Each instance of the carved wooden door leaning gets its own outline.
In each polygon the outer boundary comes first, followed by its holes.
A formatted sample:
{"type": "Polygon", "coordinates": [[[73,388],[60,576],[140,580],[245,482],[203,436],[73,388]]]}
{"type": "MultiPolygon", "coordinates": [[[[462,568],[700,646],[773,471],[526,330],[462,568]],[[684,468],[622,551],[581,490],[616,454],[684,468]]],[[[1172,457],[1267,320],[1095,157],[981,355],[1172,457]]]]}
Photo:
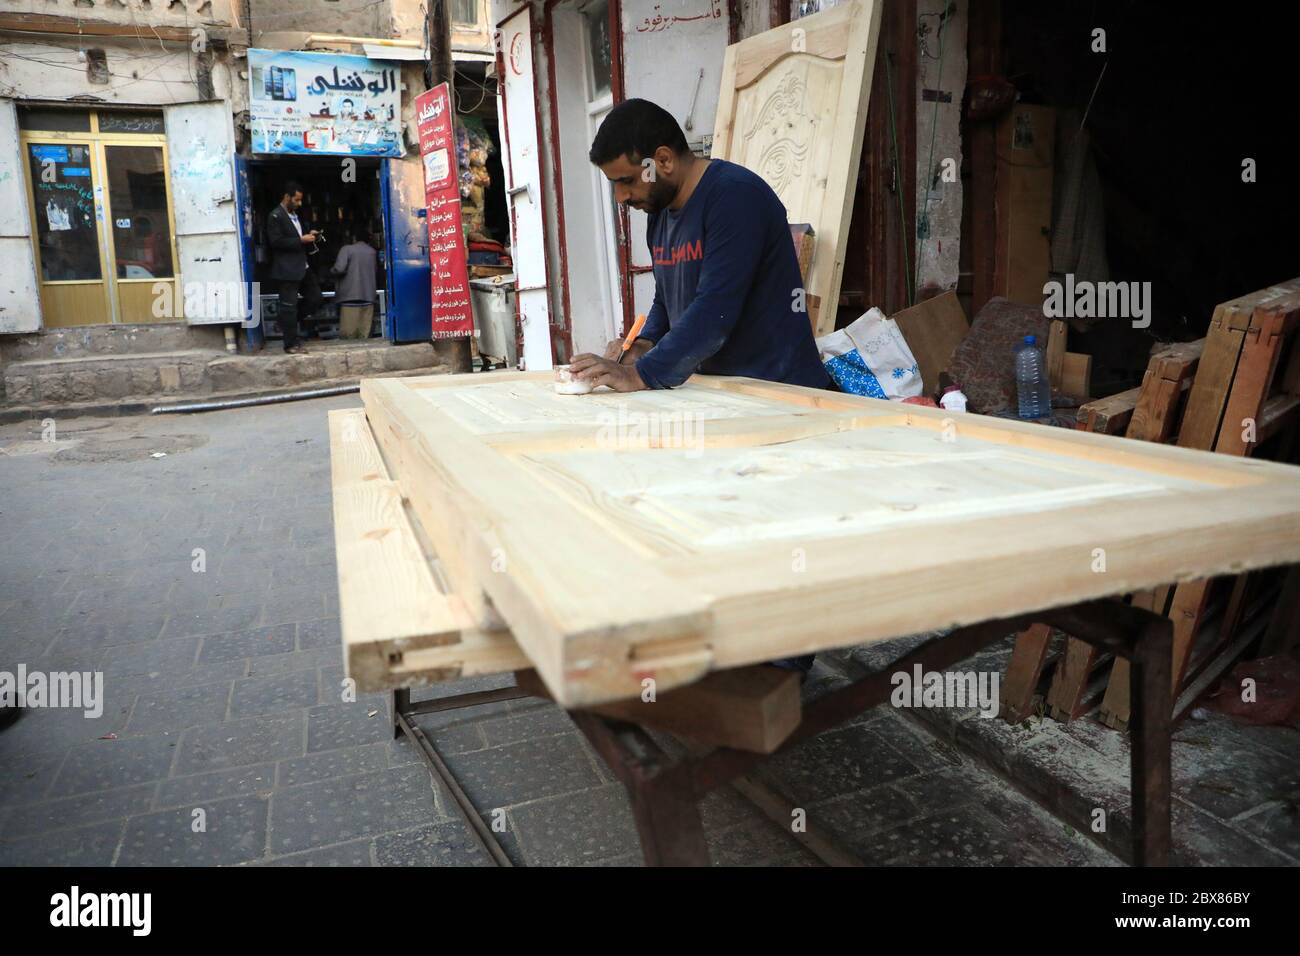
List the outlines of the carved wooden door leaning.
{"type": "Polygon", "coordinates": [[[711,156],[742,164],[765,178],[785,204],[790,223],[811,223],[817,236],[806,282],[807,292],[824,303],[815,323],[817,335],[833,330],[880,24],[882,0],[853,0],[727,47],[711,156]]]}

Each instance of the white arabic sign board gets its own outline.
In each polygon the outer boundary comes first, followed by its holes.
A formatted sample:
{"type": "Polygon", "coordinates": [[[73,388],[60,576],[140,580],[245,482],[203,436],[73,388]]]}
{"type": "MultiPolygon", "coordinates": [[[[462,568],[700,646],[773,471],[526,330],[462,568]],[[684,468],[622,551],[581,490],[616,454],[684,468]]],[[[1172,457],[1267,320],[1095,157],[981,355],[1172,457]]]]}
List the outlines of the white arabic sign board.
{"type": "Polygon", "coordinates": [[[405,155],[401,125],[400,65],[353,55],[249,49],[248,54],[250,85],[250,122],[254,152],[306,155],[343,155],[400,157],[405,155]]]}

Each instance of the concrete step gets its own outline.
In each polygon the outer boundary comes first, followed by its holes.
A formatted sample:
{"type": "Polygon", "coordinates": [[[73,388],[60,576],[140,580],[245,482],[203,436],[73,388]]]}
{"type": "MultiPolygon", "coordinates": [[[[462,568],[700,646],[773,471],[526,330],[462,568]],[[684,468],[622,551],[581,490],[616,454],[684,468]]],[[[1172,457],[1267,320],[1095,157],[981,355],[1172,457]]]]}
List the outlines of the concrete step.
{"type": "MultiPolygon", "coordinates": [[[[56,404],[0,405],[0,425],[24,421],[40,423],[51,416],[61,420],[82,417],[106,418],[156,414],[162,411],[184,411],[189,404],[251,399],[275,398],[292,399],[308,391],[343,389],[356,390],[360,381],[357,377],[322,380],[279,388],[225,392],[219,391],[204,395],[172,397],[168,396],[136,397],[56,404]]],[[[436,374],[450,374],[450,368],[444,364],[431,368],[422,368],[405,371],[389,371],[369,373],[366,378],[424,377],[436,374]]]]}
{"type": "Polygon", "coordinates": [[[395,346],[379,342],[312,342],[306,354],[286,355],[277,347],[254,355],[235,355],[216,349],[195,349],[150,353],[102,354],[13,362],[3,366],[5,401],[12,406],[39,406],[157,398],[180,399],[221,393],[232,394],[262,392],[307,383],[355,379],[385,373],[432,369],[439,364],[431,343],[395,346]]]}
{"type": "Polygon", "coordinates": [[[142,354],[199,349],[220,349],[224,347],[224,332],[220,326],[191,326],[181,323],[87,326],[0,337],[0,363],[122,354],[142,354]]]}

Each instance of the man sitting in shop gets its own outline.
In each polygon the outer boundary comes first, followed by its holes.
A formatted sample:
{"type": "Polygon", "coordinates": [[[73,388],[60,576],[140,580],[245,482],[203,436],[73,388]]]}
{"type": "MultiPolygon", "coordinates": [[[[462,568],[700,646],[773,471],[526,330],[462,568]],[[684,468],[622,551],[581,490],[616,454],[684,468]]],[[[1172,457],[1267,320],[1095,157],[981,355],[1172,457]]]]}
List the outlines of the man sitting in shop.
{"type": "Polygon", "coordinates": [[[785,208],[771,187],[752,171],[724,160],[697,158],[688,147],[685,135],[670,113],[649,101],[633,98],[613,107],[599,128],[588,156],[612,184],[616,201],[648,213],[646,241],[652,252],[655,296],[643,330],[620,364],[621,342],[611,342],[603,357],[584,353],[572,358],[572,369],[581,379],[622,392],[676,387],[695,373],[743,376],[812,387],[833,387],[816,348],[785,208]]]}
{"type": "Polygon", "coordinates": [[[340,339],[364,339],[369,337],[373,321],[376,291],[375,280],[377,254],[371,241],[360,240],[350,229],[345,235],[345,244],[338,254],[331,273],[337,277],[335,300],[339,307],[340,324],[339,335],[340,339]]]}
{"type": "Polygon", "coordinates": [[[285,353],[298,354],[307,352],[298,342],[298,322],[309,322],[321,305],[322,295],[315,274],[307,265],[308,250],[315,252],[319,231],[305,229],[299,213],[303,203],[303,188],[293,180],[285,184],[281,201],[268,215],[265,228],[266,240],[272,251],[271,278],[278,294],[278,322],[282,332],[285,353]],[[302,294],[301,312],[298,300],[300,290],[302,294]]]}

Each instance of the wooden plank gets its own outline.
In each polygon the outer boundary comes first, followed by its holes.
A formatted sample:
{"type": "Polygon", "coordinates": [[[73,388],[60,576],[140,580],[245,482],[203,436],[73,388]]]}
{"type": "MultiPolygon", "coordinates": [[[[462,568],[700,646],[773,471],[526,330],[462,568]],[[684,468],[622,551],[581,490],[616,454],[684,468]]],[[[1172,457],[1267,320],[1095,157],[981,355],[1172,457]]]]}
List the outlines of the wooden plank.
{"type": "MultiPolygon", "coordinates": [[[[406,516],[399,487],[390,478],[360,408],[329,412],[334,522],[340,598],[340,615],[346,670],[364,693],[393,687],[389,674],[402,669],[405,655],[421,649],[459,644],[470,623],[463,611],[439,589],[429,563],[406,516]]],[[[402,675],[403,687],[421,679],[408,671],[402,675]]],[[[432,679],[445,679],[445,672],[438,672],[432,679]]]]}
{"type": "Polygon", "coordinates": [[[1049,716],[1060,722],[1068,722],[1082,715],[1084,702],[1084,695],[1094,663],[1098,655],[1095,646],[1075,638],[1070,638],[1056,666],[1046,699],[1046,709],[1049,716]]]}
{"type": "Polygon", "coordinates": [[[1173,382],[1156,376],[1148,372],[1125,437],[1157,442],[1164,442],[1172,436],[1178,408],[1183,390],[1180,382],[1173,382]]]}
{"type": "MultiPolygon", "coordinates": [[[[1300,323],[1300,289],[1274,287],[1238,301],[1250,304],[1251,312],[1243,319],[1239,310],[1226,312],[1222,326],[1207,337],[1207,350],[1216,333],[1222,342],[1236,345],[1240,349],[1223,404],[1223,415],[1213,446],[1220,455],[1248,456],[1256,443],[1248,440],[1247,422],[1258,424],[1271,389],[1285,337],[1294,334],[1300,323]]],[[[1209,592],[1209,580],[1180,584],[1174,594],[1170,615],[1174,622],[1173,671],[1175,693],[1181,684],[1189,662],[1194,640],[1203,620],[1209,592]]],[[[1245,584],[1243,580],[1240,591],[1235,588],[1227,610],[1232,617],[1225,618],[1223,640],[1232,640],[1231,628],[1241,608],[1245,584]]],[[[1201,441],[1207,429],[1195,435],[1194,440],[1201,441]]]]}
{"type": "Polygon", "coordinates": [[[1174,436],[1182,395],[1190,388],[1198,367],[1205,339],[1188,343],[1182,343],[1163,349],[1154,355],[1150,361],[1133,415],[1125,437],[1164,443],[1174,436]]]}
{"type": "Polygon", "coordinates": [[[997,122],[997,159],[996,182],[997,255],[995,265],[994,292],[1015,301],[1035,306],[1042,305],[1051,262],[1049,236],[1052,219],[1055,131],[1055,111],[1049,107],[1017,103],[997,122]]]}
{"type": "Polygon", "coordinates": [[[789,221],[811,224],[818,238],[806,289],[826,304],[818,316],[817,334],[826,334],[834,327],[881,18],[881,0],[849,0],[843,4],[730,45],[725,52],[711,156],[742,164],[764,178],[785,204],[789,221]]]}
{"type": "Polygon", "coordinates": [[[1058,319],[1050,321],[1048,338],[1045,347],[1045,353],[1050,383],[1053,389],[1061,388],[1067,340],[1067,331],[1066,322],[1058,319]]]}
{"type": "MultiPolygon", "coordinates": [[[[1205,339],[1165,347],[1152,356],[1125,437],[1146,441],[1165,442],[1174,436],[1182,393],[1188,389],[1196,374],[1205,345],[1205,339]]],[[[1126,728],[1129,718],[1130,668],[1127,660],[1116,658],[1112,665],[1099,715],[1104,724],[1117,728],[1126,728]]],[[[1069,676],[1063,675],[1056,703],[1057,710],[1077,715],[1087,675],[1076,668],[1069,676]]],[[[1163,614],[1170,590],[1168,586],[1135,593],[1132,603],[1163,614]]],[[[1175,624],[1175,633],[1185,635],[1195,622],[1184,621],[1181,629],[1175,624]]],[[[1075,657],[1081,660],[1084,654],[1082,648],[1073,648],[1075,657]]],[[[1192,598],[1189,590],[1184,597],[1192,598]]]]}
{"type": "Polygon", "coordinates": [[[1032,711],[1033,699],[1051,641],[1052,629],[1044,624],[1034,624],[1018,634],[1003,682],[1001,716],[1010,723],[1018,723],[1028,717],[1032,711]]]}
{"type": "Polygon", "coordinates": [[[1090,397],[1091,385],[1092,356],[1081,353],[1066,352],[1062,358],[1060,389],[1064,394],[1086,401],[1090,397]]]}
{"type": "Polygon", "coordinates": [[[1225,454],[1247,456],[1253,453],[1262,412],[1270,395],[1284,344],[1288,335],[1293,335],[1300,324],[1300,294],[1277,298],[1256,308],[1244,335],[1239,361],[1225,408],[1223,423],[1214,447],[1215,451],[1225,454]]]}
{"type": "MultiPolygon", "coordinates": [[[[1130,399],[1131,392],[1112,397],[1112,404],[1092,403],[1104,407],[1132,408],[1124,432],[1127,438],[1161,443],[1170,436],[1182,391],[1188,387],[1203,348],[1204,340],[1167,347],[1153,355],[1135,399],[1130,399]]],[[[1094,646],[1071,637],[1053,675],[1046,702],[1048,713],[1055,719],[1067,722],[1080,715],[1089,678],[1098,655],[1094,646]]],[[[1118,657],[1113,664],[1102,708],[1103,717],[1115,711],[1123,712],[1123,721],[1127,722],[1128,662],[1118,657]]],[[[1167,591],[1147,591],[1134,595],[1133,604],[1152,609],[1159,600],[1162,614],[1167,591]]],[[[1081,428],[1097,425],[1107,427],[1121,416],[1094,413],[1080,423],[1081,428]]]]}
{"type": "Polygon", "coordinates": [[[924,385],[924,394],[931,395],[937,391],[940,373],[946,370],[954,352],[969,331],[969,324],[955,292],[947,292],[891,316],[898,326],[920,370],[924,385]]]}
{"type": "Polygon", "coordinates": [[[1131,421],[1142,388],[1138,387],[1104,398],[1089,402],[1078,409],[1078,426],[1079,430],[1105,434],[1123,434],[1131,421]]]}
{"type": "MultiPolygon", "coordinates": [[[[581,708],[600,715],[658,729],[710,746],[728,747],[758,753],[772,753],[791,735],[801,720],[800,679],[797,673],[766,665],[759,665],[712,673],[691,685],[656,694],[653,700],[641,698],[581,708]]],[[[552,697],[535,670],[521,670],[515,676],[517,686],[534,696],[552,697]]]]}
{"type": "Polygon", "coordinates": [[[1157,377],[1176,381],[1194,375],[1205,346],[1205,339],[1201,338],[1193,341],[1169,344],[1162,347],[1152,355],[1148,368],[1157,377]]]}
{"type": "Polygon", "coordinates": [[[498,615],[565,706],[589,706],[639,695],[642,678],[653,675],[661,692],[698,679],[706,672],[909,633],[1034,611],[1047,605],[1133,591],[1160,583],[1300,560],[1300,470],[1260,460],[1237,459],[1157,445],[751,380],[699,376],[671,392],[570,396],[559,405],[546,372],[514,377],[450,376],[434,387],[399,379],[365,381],[361,393],[380,448],[466,607],[498,615]],[[710,424],[681,446],[662,433],[654,443],[600,430],[634,413],[650,423],[680,423],[686,411],[710,424]],[[1028,565],[1051,577],[1052,592],[1025,591],[1021,572],[1028,565]],[[545,446],[500,438],[547,434],[545,446]],[[1098,547],[1106,550],[1106,574],[1093,569],[1098,547]],[[944,579],[942,603],[923,583],[944,579]]]}
{"type": "MultiPolygon", "coordinates": [[[[1068,635],[1065,646],[1056,664],[1045,700],[1045,709],[1049,716],[1061,722],[1068,722],[1080,715],[1087,686],[1098,653],[1093,645],[1068,635]]],[[[1142,395],[1142,387],[1080,406],[1077,426],[1080,430],[1112,433],[1129,428],[1136,406],[1142,395]]],[[[1143,385],[1151,378],[1149,370],[1143,385]]]]}
{"type": "Polygon", "coordinates": [[[1300,291],[1300,277],[1221,304],[1216,307],[1206,339],[1195,381],[1189,394],[1178,441],[1181,447],[1209,450],[1214,448],[1248,324],[1256,306],[1300,291]]]}
{"type": "MultiPolygon", "coordinates": [[[[1098,716],[1104,724],[1115,729],[1123,730],[1127,728],[1130,715],[1131,671],[1129,660],[1117,656],[1112,665],[1098,716]]],[[[1173,588],[1165,585],[1157,588],[1144,590],[1134,594],[1131,601],[1132,605],[1166,615],[1166,606],[1173,588]]],[[[1174,698],[1177,696],[1177,680],[1174,684],[1174,698]]]]}
{"type": "Polygon", "coordinates": [[[442,557],[457,553],[461,560],[450,566],[458,595],[475,595],[473,603],[497,608],[558,701],[569,706],[638,694],[643,676],[658,676],[665,688],[697,678],[708,670],[711,655],[703,637],[708,628],[707,601],[700,595],[685,594],[637,553],[602,535],[579,534],[575,513],[519,465],[478,441],[397,379],[363,380],[362,393],[369,417],[382,419],[401,447],[399,480],[407,497],[429,503],[420,521],[442,557]]]}

